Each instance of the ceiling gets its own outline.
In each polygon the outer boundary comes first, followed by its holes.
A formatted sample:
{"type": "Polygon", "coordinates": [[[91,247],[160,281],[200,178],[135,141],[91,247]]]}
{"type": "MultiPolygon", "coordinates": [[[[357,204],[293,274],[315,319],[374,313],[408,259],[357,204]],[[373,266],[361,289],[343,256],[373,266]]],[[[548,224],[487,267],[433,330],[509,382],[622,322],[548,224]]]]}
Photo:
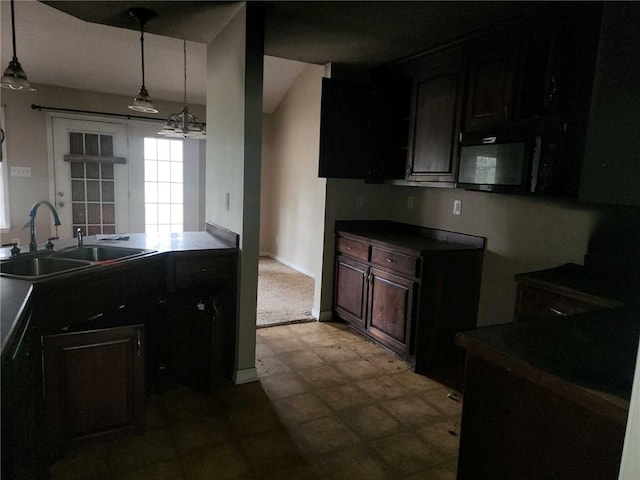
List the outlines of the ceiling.
{"type": "MultiPolygon", "coordinates": [[[[158,13],[145,27],[145,51],[146,85],[152,98],[182,102],[183,92],[183,56],[181,39],[187,39],[188,103],[206,104],[206,44],[213,39],[240,7],[237,2],[185,1],[27,1],[15,2],[17,55],[31,82],[134,96],[141,84],[138,25],[126,12],[131,6],[144,6],[158,13]]],[[[408,2],[381,1],[361,2],[326,1],[322,2],[268,1],[255,3],[263,7],[265,14],[265,37],[264,112],[272,112],[304,66],[304,62],[318,64],[341,63],[355,67],[369,67],[414,54],[541,5],[541,2],[408,2]]],[[[11,54],[10,6],[8,1],[0,1],[2,68],[8,64],[11,54]]]]}

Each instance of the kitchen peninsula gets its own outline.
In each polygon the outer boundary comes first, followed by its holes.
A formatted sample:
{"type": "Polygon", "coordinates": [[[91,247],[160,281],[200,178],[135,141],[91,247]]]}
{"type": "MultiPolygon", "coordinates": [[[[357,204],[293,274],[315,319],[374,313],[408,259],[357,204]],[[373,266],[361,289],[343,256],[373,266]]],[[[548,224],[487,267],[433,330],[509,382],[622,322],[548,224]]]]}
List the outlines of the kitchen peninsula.
{"type": "Polygon", "coordinates": [[[2,299],[1,325],[2,343],[2,478],[48,478],[47,465],[70,446],[108,436],[144,430],[144,394],[167,376],[173,381],[204,390],[211,388],[217,377],[230,375],[235,357],[235,321],[238,247],[237,234],[207,223],[207,231],[164,234],[129,234],[117,240],[86,237],[81,248],[75,240],[57,240],[53,251],[38,251],[36,257],[61,255],[93,254],[95,258],[69,270],[37,275],[12,275],[10,264],[31,255],[2,259],[0,284],[2,299]],[[108,258],[109,251],[125,255],[121,258],[108,258]],[[103,259],[95,252],[106,252],[103,259]]]}
{"type": "Polygon", "coordinates": [[[467,350],[467,359],[458,469],[458,479],[488,480],[572,478],[611,479],[618,476],[635,367],[640,329],[640,308],[636,305],[583,313],[561,318],[544,319],[536,322],[490,326],[458,334],[456,343],[467,350]]]}

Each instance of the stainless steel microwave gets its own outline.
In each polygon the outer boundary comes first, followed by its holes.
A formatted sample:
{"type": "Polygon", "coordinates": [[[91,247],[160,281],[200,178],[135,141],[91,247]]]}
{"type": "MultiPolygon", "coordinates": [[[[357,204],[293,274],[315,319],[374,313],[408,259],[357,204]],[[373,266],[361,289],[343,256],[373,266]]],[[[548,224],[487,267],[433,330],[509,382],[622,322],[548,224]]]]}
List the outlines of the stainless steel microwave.
{"type": "Polygon", "coordinates": [[[457,184],[459,188],[492,192],[515,193],[523,193],[535,191],[540,154],[540,137],[521,135],[517,136],[470,136],[463,141],[461,145],[457,184]]]}

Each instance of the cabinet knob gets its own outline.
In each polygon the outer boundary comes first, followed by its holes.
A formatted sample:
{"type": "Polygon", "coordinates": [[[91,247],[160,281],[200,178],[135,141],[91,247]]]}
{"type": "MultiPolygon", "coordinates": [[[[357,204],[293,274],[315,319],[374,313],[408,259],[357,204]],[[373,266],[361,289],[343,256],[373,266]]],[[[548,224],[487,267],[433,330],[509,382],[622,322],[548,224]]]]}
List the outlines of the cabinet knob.
{"type": "Polygon", "coordinates": [[[385,260],[389,263],[393,263],[393,260],[389,258],[388,258],[385,260]]]}

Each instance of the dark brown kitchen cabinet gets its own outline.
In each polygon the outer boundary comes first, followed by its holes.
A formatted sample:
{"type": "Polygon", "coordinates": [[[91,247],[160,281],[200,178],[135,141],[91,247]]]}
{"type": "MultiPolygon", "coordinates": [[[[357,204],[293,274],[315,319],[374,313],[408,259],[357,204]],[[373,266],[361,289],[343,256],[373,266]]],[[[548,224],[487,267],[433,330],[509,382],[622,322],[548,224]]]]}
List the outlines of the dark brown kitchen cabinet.
{"type": "Polygon", "coordinates": [[[411,363],[417,373],[430,374],[438,367],[459,363],[461,352],[453,344],[456,332],[474,327],[476,320],[484,239],[477,237],[391,222],[356,222],[337,222],[336,252],[334,287],[334,314],[362,333],[393,351],[411,363]],[[337,227],[346,225],[344,230],[337,227]]]}
{"type": "Polygon", "coordinates": [[[364,178],[365,168],[368,161],[369,149],[370,89],[366,87],[335,79],[323,78],[322,84],[319,157],[319,177],[334,178],[364,178]]]}
{"type": "Polygon", "coordinates": [[[216,382],[216,378],[223,376],[231,377],[234,361],[235,329],[231,319],[235,318],[235,305],[232,300],[235,296],[237,255],[217,255],[204,251],[171,253],[167,259],[167,293],[162,302],[159,327],[162,340],[160,347],[160,362],[169,377],[179,383],[204,391],[210,391],[216,382]]]}
{"type": "Polygon", "coordinates": [[[42,337],[45,399],[48,426],[52,444],[58,449],[66,445],[127,432],[142,433],[144,429],[145,357],[145,325],[133,325],[90,331],[72,332],[42,337]]]}
{"type": "Polygon", "coordinates": [[[452,186],[456,179],[458,152],[458,144],[461,127],[463,88],[463,78],[462,54],[460,48],[430,56],[421,66],[427,73],[419,74],[414,80],[411,115],[411,129],[406,179],[416,181],[436,182],[442,185],[447,183],[452,186]]]}
{"type": "Polygon", "coordinates": [[[392,249],[383,249],[353,238],[338,236],[336,242],[339,254],[336,259],[334,290],[334,308],[338,316],[349,322],[353,327],[375,339],[387,347],[404,356],[409,356],[414,297],[416,258],[396,252],[392,249]],[[402,260],[406,257],[413,260],[413,272],[407,273],[402,260]],[[399,266],[395,274],[389,271],[394,269],[399,266]],[[404,277],[397,274],[409,275],[404,277]]]}

